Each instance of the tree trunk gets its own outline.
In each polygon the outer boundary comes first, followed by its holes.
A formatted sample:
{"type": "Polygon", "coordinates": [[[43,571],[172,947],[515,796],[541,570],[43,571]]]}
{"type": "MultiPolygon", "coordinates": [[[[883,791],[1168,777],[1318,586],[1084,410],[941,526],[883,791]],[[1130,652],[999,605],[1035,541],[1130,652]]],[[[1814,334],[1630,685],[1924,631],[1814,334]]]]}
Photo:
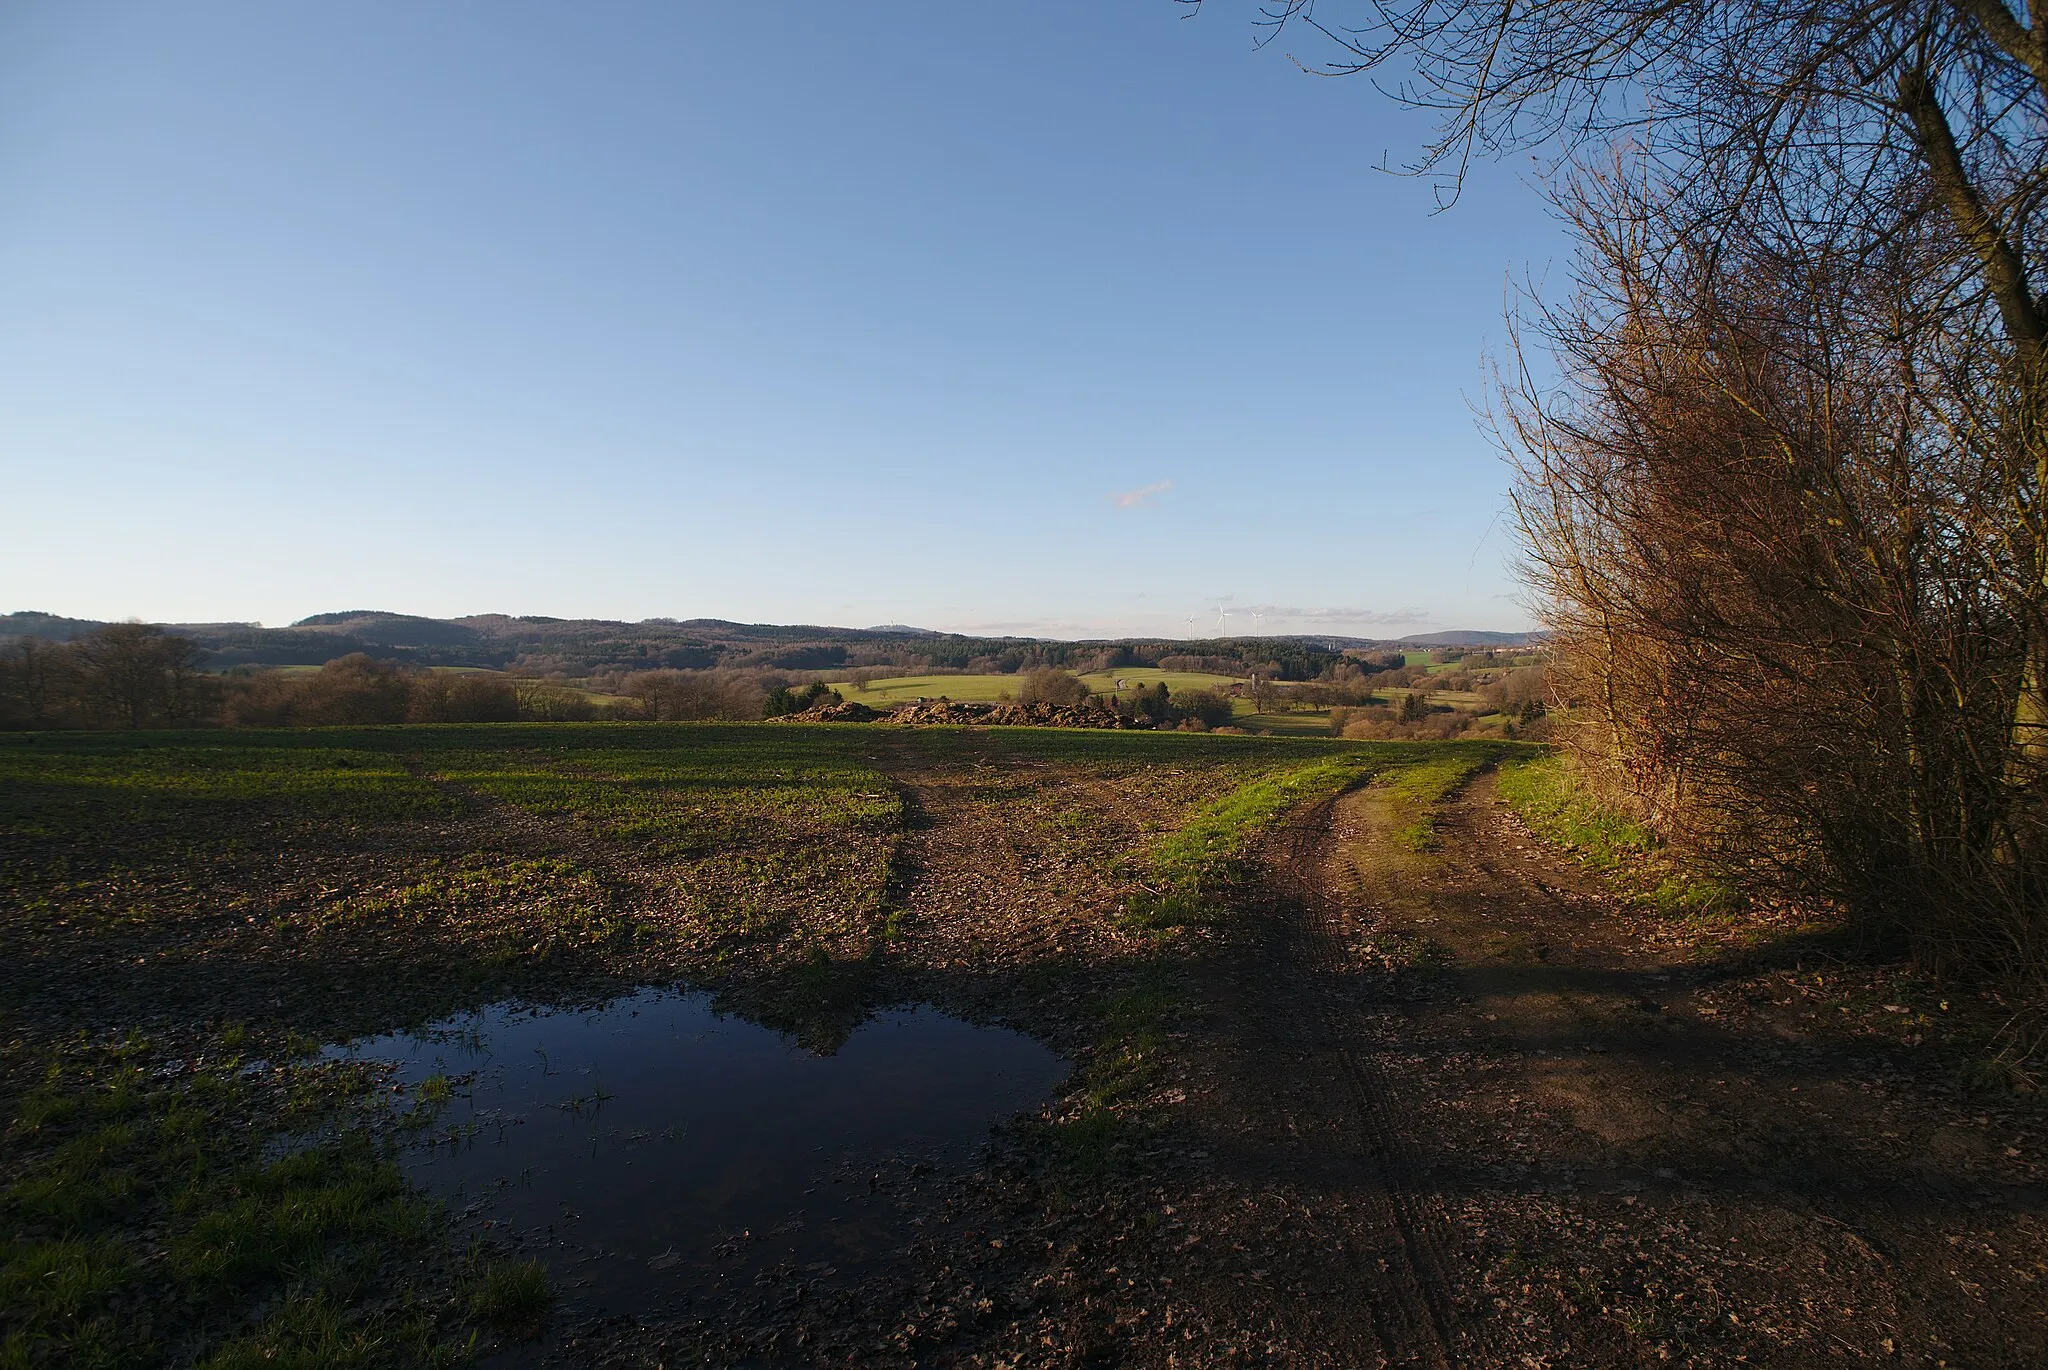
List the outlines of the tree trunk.
{"type": "Polygon", "coordinates": [[[1939,200],[1976,258],[2014,351],[2021,397],[2020,449],[2032,479],[2031,502],[2026,494],[2015,495],[2014,521],[2025,529],[2032,576],[2032,601],[2025,616],[2028,651],[2013,710],[2013,740],[2018,756],[2036,763],[2048,762],[2048,611],[2048,532],[2041,525],[2040,502],[2048,490],[2048,324],[2027,279],[2023,258],[1972,182],[1929,73],[1916,67],[1900,77],[1897,94],[1939,200]]]}

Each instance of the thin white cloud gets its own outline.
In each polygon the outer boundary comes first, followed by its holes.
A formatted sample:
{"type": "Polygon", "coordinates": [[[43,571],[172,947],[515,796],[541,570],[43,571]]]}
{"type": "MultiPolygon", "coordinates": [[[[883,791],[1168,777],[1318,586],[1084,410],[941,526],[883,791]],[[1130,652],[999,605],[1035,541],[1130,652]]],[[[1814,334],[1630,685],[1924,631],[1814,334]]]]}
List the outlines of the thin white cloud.
{"type": "Polygon", "coordinates": [[[1009,637],[1031,637],[1061,640],[1117,635],[1097,621],[1069,619],[1020,619],[993,621],[947,621],[940,630],[970,636],[1009,637]]]}
{"type": "MultiPolygon", "coordinates": [[[[1025,637],[1065,641],[1134,638],[1169,640],[1216,635],[1218,597],[1211,597],[1208,610],[1193,610],[1193,627],[1180,615],[1163,619],[1154,614],[995,619],[941,613],[920,624],[939,631],[986,637],[1025,637]]],[[[1260,605],[1230,607],[1227,628],[1228,636],[1283,635],[1290,633],[1353,635],[1361,637],[1392,636],[1375,628],[1398,627],[1410,630],[1433,623],[1429,611],[1414,607],[1383,610],[1338,607],[1310,608],[1260,605]],[[1253,619],[1255,610],[1263,621],[1253,619]]]]}
{"type": "Polygon", "coordinates": [[[1257,605],[1236,610],[1241,615],[1255,613],[1270,619],[1322,624],[1343,623],[1362,625],[1410,625],[1426,623],[1430,617],[1428,611],[1419,607],[1407,606],[1391,610],[1380,610],[1346,607],[1322,607],[1306,608],[1289,606],[1257,605]]]}
{"type": "Polygon", "coordinates": [[[1110,495],[1111,502],[1118,509],[1128,509],[1138,507],[1154,497],[1172,490],[1173,482],[1169,479],[1151,483],[1135,489],[1110,495]]]}

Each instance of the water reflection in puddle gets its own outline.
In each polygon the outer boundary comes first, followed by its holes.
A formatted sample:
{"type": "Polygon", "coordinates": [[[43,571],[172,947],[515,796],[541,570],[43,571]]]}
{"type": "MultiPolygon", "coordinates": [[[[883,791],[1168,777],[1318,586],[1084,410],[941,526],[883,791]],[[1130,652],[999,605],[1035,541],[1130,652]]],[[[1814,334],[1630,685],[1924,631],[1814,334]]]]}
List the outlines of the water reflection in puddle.
{"type": "Polygon", "coordinates": [[[967,1167],[994,1124],[1042,1103],[1067,1071],[1065,1063],[1021,1033],[974,1026],[926,1007],[888,1012],[863,1025],[832,1057],[814,1056],[773,1031],[712,1012],[707,995],[648,990],[595,1011],[535,1011],[508,1005],[450,1019],[424,1031],[356,1042],[349,1055],[395,1063],[407,1084],[445,1074],[455,1086],[433,1143],[406,1153],[407,1173],[459,1211],[494,1224],[545,1257],[564,1289],[617,1311],[723,1288],[762,1269],[787,1263],[814,1278],[858,1270],[904,1244],[915,1216],[893,1191],[908,1166],[967,1167]]]}

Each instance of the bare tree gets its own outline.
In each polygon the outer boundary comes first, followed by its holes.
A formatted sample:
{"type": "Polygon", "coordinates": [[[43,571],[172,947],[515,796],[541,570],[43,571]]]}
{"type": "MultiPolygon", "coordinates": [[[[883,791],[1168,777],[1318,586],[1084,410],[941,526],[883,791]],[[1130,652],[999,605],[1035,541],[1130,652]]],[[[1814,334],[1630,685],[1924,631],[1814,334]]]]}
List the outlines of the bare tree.
{"type": "Polygon", "coordinates": [[[761,718],[769,691],[787,685],[785,676],[719,668],[700,671],[663,670],[634,673],[623,682],[623,693],[636,701],[646,718],[668,721],[695,720],[751,720],[761,718]]]}
{"type": "Polygon", "coordinates": [[[108,624],[72,643],[88,708],[124,727],[140,728],[150,724],[184,720],[191,712],[197,668],[206,653],[194,643],[154,625],[135,623],[108,624]]]}
{"type": "Polygon", "coordinates": [[[407,693],[404,722],[460,723],[507,722],[520,718],[520,703],[514,681],[498,674],[475,672],[427,672],[412,679],[407,693]]]}
{"type": "Polygon", "coordinates": [[[15,641],[0,660],[0,714],[9,726],[37,728],[52,726],[73,707],[78,693],[74,655],[68,647],[32,637],[23,637],[15,641]]]}
{"type": "Polygon", "coordinates": [[[1523,462],[1516,495],[1533,574],[1556,637],[1552,687],[1568,705],[1566,737],[1667,832],[1728,856],[1753,877],[1823,893],[1866,920],[1904,929],[1933,960],[2008,973],[2048,970],[2048,838],[2040,771],[2013,716],[2034,661],[2034,631],[2046,608],[2032,544],[2011,518],[2027,499],[2029,426],[2012,411],[2028,403],[1994,319],[1957,308],[1940,243],[1905,230],[1877,251],[1846,230],[1835,244],[1817,241],[1793,202],[1758,195],[1746,226],[1706,243],[1688,239],[1685,209],[1617,176],[1582,180],[1565,202],[1587,247],[1576,294],[1540,320],[1565,377],[1556,387],[1525,386],[1507,412],[1523,462]]]}
{"type": "MultiPolygon", "coordinates": [[[[1922,291],[1911,322],[1972,340],[1945,360],[1969,373],[1955,392],[2011,396],[1978,407],[1973,419],[2001,425],[1996,445],[2012,468],[1999,483],[1994,525],[1982,528],[2036,584],[2048,584],[2048,262],[2042,235],[2048,188],[2048,16],[2013,9],[2003,0],[1269,0],[1260,13],[1275,42],[1292,30],[1315,35],[1303,63],[1333,74],[1379,72],[1398,60],[1413,73],[1393,88],[1398,98],[1442,114],[1438,135],[1411,167],[1438,174],[1453,195],[1472,156],[1541,147],[1562,164],[1602,163],[1618,148],[1627,159],[1623,174],[1664,210],[1665,234],[1638,242],[1640,269],[1654,275],[1681,243],[1710,256],[1762,213],[1776,216],[1787,249],[1865,265],[1897,252],[1906,239],[1922,291]]],[[[2048,616],[2036,614],[2022,625],[2028,647],[2007,716],[2024,753],[2048,760],[2048,616]]]]}
{"type": "Polygon", "coordinates": [[[1090,698],[1090,691],[1086,683],[1068,671],[1056,668],[1041,668],[1023,672],[1020,677],[1017,698],[1020,703],[1034,703],[1039,702],[1067,706],[1083,704],[1090,698]]]}

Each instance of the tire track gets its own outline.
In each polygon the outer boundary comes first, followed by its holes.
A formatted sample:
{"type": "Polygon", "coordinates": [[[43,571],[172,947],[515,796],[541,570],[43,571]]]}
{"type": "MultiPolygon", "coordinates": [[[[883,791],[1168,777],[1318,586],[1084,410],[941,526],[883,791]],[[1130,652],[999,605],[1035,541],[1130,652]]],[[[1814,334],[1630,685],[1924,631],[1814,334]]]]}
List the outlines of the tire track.
{"type": "Polygon", "coordinates": [[[1442,1297],[1450,1282],[1442,1235],[1446,1223],[1440,1202],[1414,1180],[1422,1171],[1418,1149],[1402,1126],[1389,1080],[1371,1064],[1369,1051],[1357,1042],[1358,1012],[1335,991],[1361,969],[1345,934],[1356,929],[1362,893],[1346,873],[1345,846],[1356,834],[1356,791],[1309,810],[1282,832],[1282,864],[1300,911],[1288,926],[1289,958],[1298,974],[1318,987],[1306,997],[1321,1035],[1332,1044],[1330,1053],[1350,1105],[1354,1138],[1379,1164],[1378,1182],[1366,1191],[1375,1201],[1375,1218],[1399,1258],[1385,1263],[1381,1284],[1395,1296],[1396,1319],[1381,1324],[1389,1349],[1412,1361],[1448,1370],[1453,1363],[1448,1330],[1452,1322],[1442,1297]]]}
{"type": "Polygon", "coordinates": [[[1443,1211],[1423,1181],[1422,1149],[1403,1122],[1406,1112],[1377,1059],[1403,1042],[1386,981],[1347,945],[1359,897],[1340,879],[1338,854],[1352,824],[1349,796],[1304,809],[1266,840],[1259,855],[1263,874],[1240,909],[1236,929],[1206,962],[1204,997],[1214,1008],[1212,1051],[1233,1062],[1229,1087],[1202,1107],[1201,1129],[1230,1149],[1213,1169],[1223,1202],[1210,1201],[1207,1218],[1221,1240],[1239,1243],[1238,1269],[1209,1275],[1199,1295],[1232,1341],[1260,1345],[1265,1328],[1277,1332],[1265,1354],[1292,1365],[1417,1365],[1443,1370],[1465,1362],[1453,1349],[1443,1211]],[[1264,1281],[1255,1267],[1269,1260],[1278,1278],[1264,1281]]]}

